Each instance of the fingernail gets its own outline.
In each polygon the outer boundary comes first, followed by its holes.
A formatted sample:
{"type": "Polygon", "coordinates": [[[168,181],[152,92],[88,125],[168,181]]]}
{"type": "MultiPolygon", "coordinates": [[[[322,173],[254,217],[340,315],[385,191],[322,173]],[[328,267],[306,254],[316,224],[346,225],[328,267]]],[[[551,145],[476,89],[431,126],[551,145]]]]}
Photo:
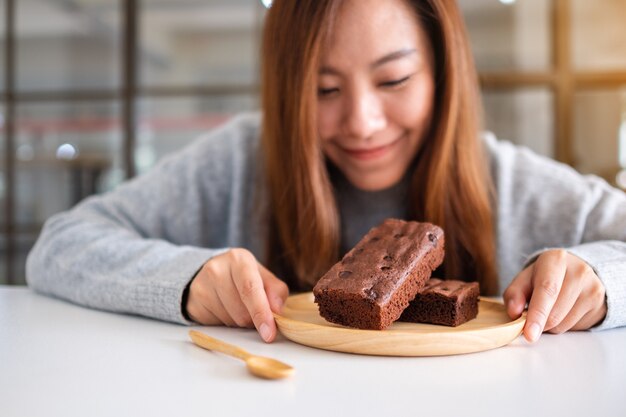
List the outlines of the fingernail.
{"type": "Polygon", "coordinates": [[[268,342],[270,338],[270,330],[269,326],[265,323],[262,323],[259,328],[259,332],[264,341],[268,342]]]}
{"type": "Polygon", "coordinates": [[[510,315],[514,315],[516,314],[516,310],[515,305],[513,301],[509,301],[506,305],[506,309],[508,314],[510,315]]]}
{"type": "Polygon", "coordinates": [[[540,327],[537,323],[533,323],[530,327],[528,333],[529,341],[531,342],[535,342],[539,337],[540,331],[540,327]]]}
{"type": "Polygon", "coordinates": [[[275,302],[278,312],[281,312],[284,304],[284,302],[282,298],[278,297],[275,302]]]}

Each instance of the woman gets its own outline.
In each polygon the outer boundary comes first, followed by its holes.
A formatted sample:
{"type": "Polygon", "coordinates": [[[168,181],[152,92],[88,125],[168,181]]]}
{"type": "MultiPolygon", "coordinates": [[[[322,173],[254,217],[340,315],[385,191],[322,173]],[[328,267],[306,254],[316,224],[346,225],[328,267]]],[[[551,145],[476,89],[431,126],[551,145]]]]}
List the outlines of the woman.
{"type": "Polygon", "coordinates": [[[373,226],[390,216],[440,224],[446,234],[446,259],[440,272],[444,277],[479,281],[483,294],[503,294],[510,317],[518,317],[528,303],[528,314],[524,334],[529,341],[536,341],[541,333],[626,325],[626,196],[597,178],[583,178],[569,168],[489,137],[479,138],[479,103],[475,72],[458,8],[448,0],[299,0],[276,0],[268,13],[264,35],[262,93],[263,116],[242,116],[162,162],[154,170],[106,195],[91,198],[69,212],[50,218],[27,262],[27,280],[34,289],[96,308],[138,314],[177,322],[256,327],[264,341],[272,341],[277,333],[271,311],[279,312],[289,289],[310,289],[319,277],[373,226]]]}

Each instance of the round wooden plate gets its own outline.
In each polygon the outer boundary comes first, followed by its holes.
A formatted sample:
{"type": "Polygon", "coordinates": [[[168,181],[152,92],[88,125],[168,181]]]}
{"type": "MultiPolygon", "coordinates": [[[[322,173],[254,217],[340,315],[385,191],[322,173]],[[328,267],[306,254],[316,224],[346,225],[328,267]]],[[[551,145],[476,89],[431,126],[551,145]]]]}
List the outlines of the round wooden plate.
{"type": "Polygon", "coordinates": [[[320,316],[312,292],[289,296],[280,315],[275,314],[275,319],[280,331],[286,338],[303,345],[333,351],[362,354],[389,356],[438,356],[478,352],[496,348],[506,345],[517,338],[521,334],[526,318],[525,312],[518,320],[511,321],[502,303],[487,299],[481,298],[479,302],[479,312],[477,318],[455,328],[435,325],[397,322],[385,330],[363,330],[346,327],[328,322],[320,316]]]}

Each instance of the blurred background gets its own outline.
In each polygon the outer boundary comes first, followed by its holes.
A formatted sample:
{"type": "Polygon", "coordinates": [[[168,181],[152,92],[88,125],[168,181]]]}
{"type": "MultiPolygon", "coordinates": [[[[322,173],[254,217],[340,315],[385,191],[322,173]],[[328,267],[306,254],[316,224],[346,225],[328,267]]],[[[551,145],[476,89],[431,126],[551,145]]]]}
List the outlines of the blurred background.
{"type": "MultiPolygon", "coordinates": [[[[0,284],[24,284],[24,261],[47,217],[69,208],[90,194],[108,191],[126,179],[146,171],[164,155],[179,148],[239,112],[258,108],[258,52],[265,8],[261,0],[0,0],[0,284]]],[[[466,20],[480,77],[485,111],[485,127],[499,136],[564,162],[584,173],[599,175],[614,185],[626,187],[626,126],[626,0],[458,0],[466,20]]]]}

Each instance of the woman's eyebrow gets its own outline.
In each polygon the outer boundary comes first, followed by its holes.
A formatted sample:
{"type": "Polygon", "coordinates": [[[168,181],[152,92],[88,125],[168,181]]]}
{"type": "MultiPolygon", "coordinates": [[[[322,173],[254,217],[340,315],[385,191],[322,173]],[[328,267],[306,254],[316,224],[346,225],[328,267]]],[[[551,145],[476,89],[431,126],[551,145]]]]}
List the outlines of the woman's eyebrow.
{"type": "MultiPolygon", "coordinates": [[[[373,70],[391,61],[401,59],[416,53],[418,51],[414,48],[404,48],[387,54],[382,57],[377,59],[369,66],[373,70]]],[[[319,74],[322,75],[341,75],[340,71],[332,67],[328,66],[320,67],[319,74]]]]}
{"type": "Polygon", "coordinates": [[[374,61],[370,66],[371,70],[377,68],[391,61],[397,60],[412,55],[418,51],[414,48],[404,48],[406,49],[401,49],[394,52],[388,54],[374,61]]]}

